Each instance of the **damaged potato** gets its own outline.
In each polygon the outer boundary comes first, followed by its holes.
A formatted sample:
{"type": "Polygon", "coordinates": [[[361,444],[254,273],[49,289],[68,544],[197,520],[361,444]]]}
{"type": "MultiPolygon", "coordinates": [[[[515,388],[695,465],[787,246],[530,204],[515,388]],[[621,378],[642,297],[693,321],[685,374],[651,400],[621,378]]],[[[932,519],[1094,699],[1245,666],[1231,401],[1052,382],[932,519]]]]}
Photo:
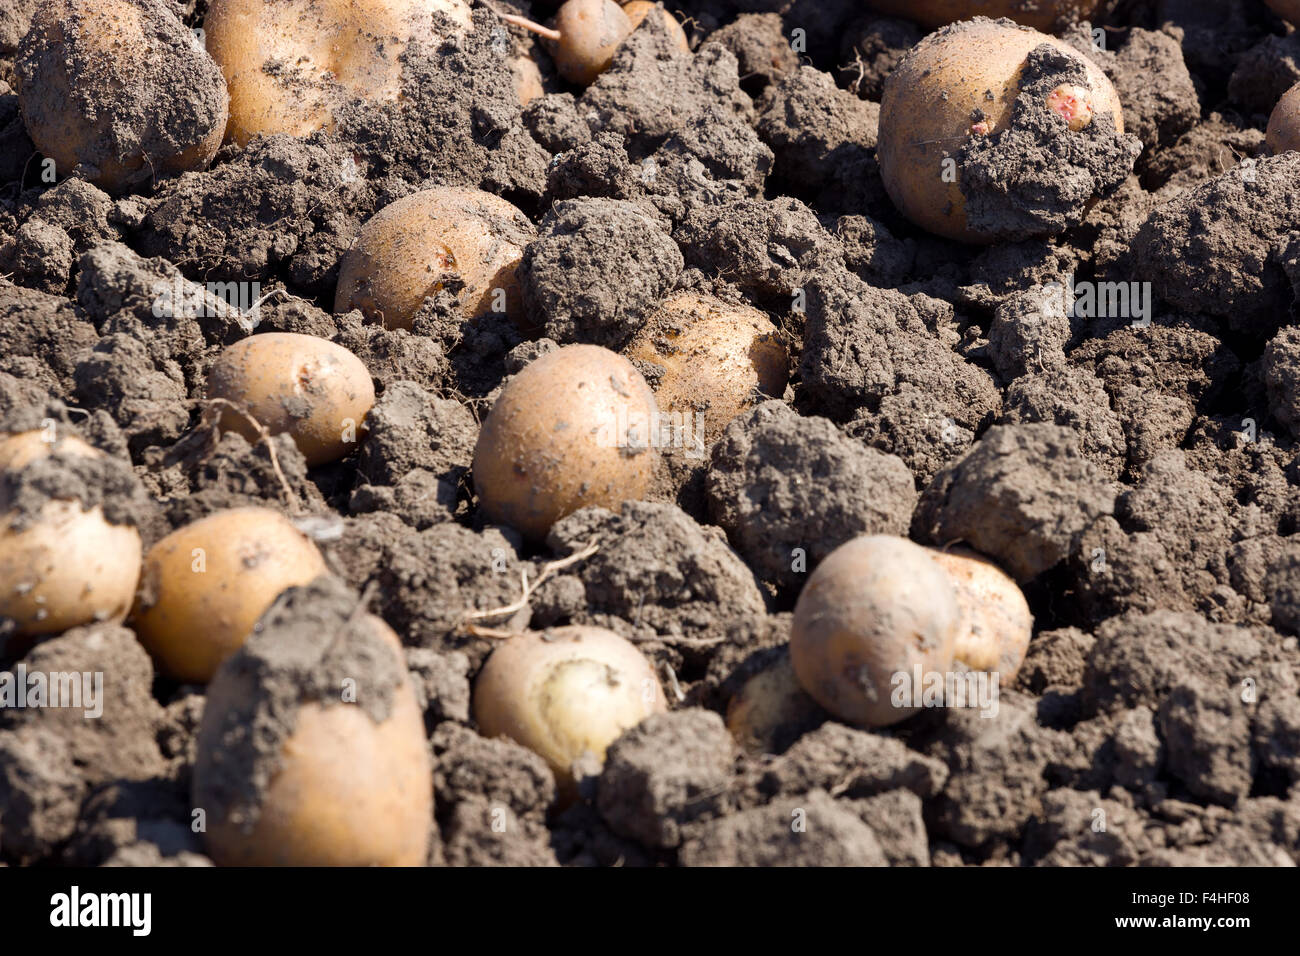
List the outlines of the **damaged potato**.
{"type": "Polygon", "coordinates": [[[0,437],[0,583],[0,619],[8,619],[19,636],[29,637],[56,634],[90,622],[122,621],[131,606],[140,574],[142,549],[141,535],[133,525],[110,523],[99,504],[87,509],[80,500],[50,498],[33,515],[19,512],[10,498],[15,480],[20,481],[19,472],[49,458],[103,458],[103,453],[71,435],[50,443],[42,431],[29,431],[0,437]]]}
{"type": "Polygon", "coordinates": [[[555,521],[584,507],[599,506],[616,509],[622,501],[644,498],[659,456],[651,431],[659,418],[655,398],[646,382],[627,359],[599,346],[571,345],[546,353],[527,366],[504,386],[482,427],[473,455],[472,473],[479,506],[487,520],[511,526],[533,540],[541,540],[555,521]]]}
{"type": "Polygon", "coordinates": [[[837,548],[812,573],[798,599],[791,628],[790,655],[800,686],[823,707],[843,720],[870,727],[884,727],[900,722],[919,710],[915,695],[894,699],[903,681],[911,681],[918,669],[923,674],[951,672],[963,616],[951,578],[924,548],[905,539],[888,536],[862,536],[837,548]]]}
{"type": "Polygon", "coordinates": [[[996,18],[1005,17],[1023,25],[1047,32],[1053,31],[1059,27],[1088,19],[1094,15],[1100,5],[1100,0],[868,0],[867,7],[879,13],[910,19],[930,29],[977,16],[996,18]]]}
{"type": "Polygon", "coordinates": [[[657,382],[656,401],[662,412],[687,414],[698,410],[703,416],[702,440],[706,446],[712,445],[731,421],[766,396],[780,398],[788,380],[789,355],[768,315],[750,306],[734,305],[701,293],[685,292],[670,297],[625,350],[629,357],[664,369],[657,382]]]}
{"type": "Polygon", "coordinates": [[[1023,593],[1015,582],[991,561],[969,549],[956,548],[947,550],[929,549],[930,557],[947,571],[953,583],[962,618],[954,649],[954,658],[972,669],[999,673],[1003,686],[1008,686],[1014,679],[1026,655],[1033,628],[1033,617],[1023,593]]]}
{"type": "Polygon", "coordinates": [[[649,716],[668,709],[662,689],[648,660],[630,642],[610,631],[596,627],[570,626],[512,636],[494,651],[479,674],[473,692],[473,713],[481,733],[487,737],[505,736],[540,755],[553,770],[561,793],[572,797],[576,786],[573,765],[581,759],[603,761],[606,749],[620,735],[649,716]]]}
{"type": "Polygon", "coordinates": [[[287,592],[259,621],[256,635],[220,670],[208,688],[193,778],[193,802],[210,814],[204,840],[215,863],[236,866],[425,866],[433,824],[432,763],[421,712],[396,635],[378,616],[358,612],[360,601],[339,583],[321,581],[287,592]]]}
{"type": "Polygon", "coordinates": [[[145,556],[141,593],[133,614],[133,628],[162,671],[177,680],[189,683],[207,683],[223,661],[241,646],[264,611],[285,588],[304,584],[330,572],[314,543],[279,512],[257,506],[222,511],[184,526],[158,541],[145,556]]]}
{"type": "Polygon", "coordinates": [[[341,346],[315,336],[293,333],[262,333],[229,346],[218,356],[207,376],[207,398],[222,399],[249,413],[223,407],[219,427],[240,433],[252,443],[261,437],[250,416],[271,434],[289,433],[311,467],[346,457],[364,433],[364,419],[375,403],[374,382],[358,357],[341,346]]]}
{"type": "Polygon", "coordinates": [[[206,167],[219,148],[227,122],[227,92],[222,73],[167,4],[158,0],[49,0],[37,8],[30,30],[20,43],[15,64],[20,107],[26,128],[38,150],[53,161],[60,176],[77,175],[111,193],[123,192],[148,183],[158,176],[206,167]]]}
{"type": "Polygon", "coordinates": [[[1130,173],[1141,147],[1136,138],[1125,137],[1120,98],[1101,69],[1063,41],[1028,28],[981,18],[944,27],[913,47],[886,81],[880,113],[878,156],[882,178],[891,200],[912,222],[937,235],[969,243],[1011,241],[1056,234],[1077,223],[1097,196],[1117,188],[1130,173]],[[1039,150],[1054,156],[1046,168],[1029,154],[1039,150]]]}
{"type": "Polygon", "coordinates": [[[339,314],[355,308],[387,327],[409,329],[423,302],[452,282],[460,286],[458,301],[464,318],[475,318],[493,311],[522,319],[523,313],[516,270],[526,244],[535,237],[535,228],[520,210],[504,199],[480,190],[452,187],[439,187],[415,193],[385,207],[366,223],[359,238],[341,262],[334,307],[339,314]]]}
{"type": "Polygon", "coordinates": [[[243,146],[255,136],[281,133],[300,137],[333,126],[335,110],[356,99],[381,104],[397,101],[401,94],[402,54],[412,42],[432,47],[443,39],[433,14],[442,14],[463,31],[471,26],[469,4],[461,0],[237,0],[211,0],[204,23],[207,48],[225,76],[230,91],[229,137],[243,146]]]}

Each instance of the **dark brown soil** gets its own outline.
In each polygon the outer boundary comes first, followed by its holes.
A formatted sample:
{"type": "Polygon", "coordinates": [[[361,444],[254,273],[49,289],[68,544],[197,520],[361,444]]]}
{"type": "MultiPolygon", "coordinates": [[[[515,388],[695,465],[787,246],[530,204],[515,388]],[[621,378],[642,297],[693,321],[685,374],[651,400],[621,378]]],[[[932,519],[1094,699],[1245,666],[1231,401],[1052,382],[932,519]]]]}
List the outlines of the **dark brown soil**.
{"type": "MultiPolygon", "coordinates": [[[[347,587],[275,610],[283,648],[259,640],[243,664],[276,667],[364,598],[402,638],[435,756],[436,863],[451,865],[1295,865],[1300,849],[1300,154],[1265,155],[1262,132],[1276,98],[1300,78],[1300,38],[1257,0],[1125,0],[1066,36],[1110,75],[1126,108],[1126,138],[1103,129],[1079,155],[1045,153],[1028,107],[1017,135],[965,160],[993,180],[1007,163],[1056,163],[1101,199],[1014,222],[990,205],[1006,240],[988,248],[956,245],[912,227],[887,200],[874,153],[883,80],[924,31],[905,21],[865,15],[856,0],[682,0],[666,6],[688,20],[693,52],[680,52],[650,17],[588,90],[566,87],[545,68],[547,93],[521,111],[486,8],[469,37],[407,56],[402,103],[348,107],[335,130],[224,147],[210,169],[144,181],[115,197],[74,176],[47,182],[16,105],[15,51],[34,4],[19,0],[0,8],[0,432],[55,424],[108,453],[97,464],[59,457],[0,488],[17,521],[51,495],[71,496],[139,526],[146,543],[215,510],[252,503],[285,511],[313,534],[347,587]],[[651,501],[571,514],[537,547],[478,516],[469,470],[479,426],[503,382],[538,355],[567,342],[623,348],[670,293],[690,288],[764,309],[792,347],[791,388],[735,420],[702,461],[670,461],[651,501]],[[735,741],[724,720],[746,680],[787,669],[790,613],[807,574],[837,545],[860,533],[909,534],[920,543],[965,543],[998,561],[1023,587],[1036,621],[1028,659],[993,716],[933,709],[882,732],[844,726],[796,693],[755,748],[735,741]],[[547,564],[595,545],[597,552],[552,574],[500,629],[597,624],[636,642],[660,675],[671,710],[623,734],[564,807],[544,761],[516,744],[478,735],[469,708],[472,682],[497,640],[467,633],[465,613],[510,605],[547,564]],[[409,332],[330,312],[340,258],[377,209],[431,184],[480,187],[515,202],[538,228],[520,271],[529,322],[458,317],[451,288],[428,299],[409,332]],[[204,378],[217,352],[253,331],[313,333],[354,351],[371,371],[379,397],[357,455],[311,470],[288,436],[253,445],[203,419],[204,378]],[[1150,283],[1147,315],[1046,309],[1054,284],[1150,283]],[[209,287],[227,281],[274,291],[252,323],[209,287]],[[199,315],[156,309],[160,288],[206,305],[199,315]]],[[[104,717],[0,706],[0,864],[205,865],[189,797],[204,690],[159,678],[128,623],[82,627],[27,648],[0,642],[0,668],[104,673],[104,717]]],[[[249,701],[245,759],[251,765],[281,731],[276,701],[249,701]]],[[[338,667],[295,670],[294,693],[338,667]]],[[[551,4],[502,4],[544,19],[551,4]]],[[[193,3],[173,5],[189,26],[202,19],[193,3]]]]}

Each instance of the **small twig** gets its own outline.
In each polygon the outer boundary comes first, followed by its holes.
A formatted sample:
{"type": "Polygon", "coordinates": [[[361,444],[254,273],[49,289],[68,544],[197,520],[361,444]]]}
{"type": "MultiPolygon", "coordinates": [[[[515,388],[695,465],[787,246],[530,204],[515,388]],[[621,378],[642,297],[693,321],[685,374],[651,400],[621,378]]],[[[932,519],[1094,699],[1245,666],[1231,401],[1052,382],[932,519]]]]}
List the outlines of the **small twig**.
{"type": "Polygon", "coordinates": [[[219,408],[229,409],[247,420],[259,434],[261,441],[267,448],[271,465],[284,493],[291,514],[300,514],[300,505],[280,465],[270,432],[246,409],[226,399],[214,398],[207,400],[207,408],[203,415],[205,423],[216,429],[220,429],[219,420],[212,420],[209,414],[212,410],[219,408]]]}
{"type": "MultiPolygon", "coordinates": [[[[595,554],[599,548],[599,544],[593,543],[582,550],[564,558],[545,564],[535,581],[529,582],[527,568],[521,570],[521,594],[519,598],[507,605],[491,609],[466,612],[462,619],[470,633],[475,633],[473,622],[498,617],[513,615],[524,607],[533,593],[552,575],[595,554]]],[[[479,628],[483,633],[477,636],[513,636],[512,632],[486,633],[493,629],[479,628]]]]}
{"type": "Polygon", "coordinates": [[[559,42],[562,36],[559,31],[546,27],[530,19],[515,14],[505,13],[489,0],[479,0],[482,4],[502,21],[518,27],[554,42],[559,42]]]}

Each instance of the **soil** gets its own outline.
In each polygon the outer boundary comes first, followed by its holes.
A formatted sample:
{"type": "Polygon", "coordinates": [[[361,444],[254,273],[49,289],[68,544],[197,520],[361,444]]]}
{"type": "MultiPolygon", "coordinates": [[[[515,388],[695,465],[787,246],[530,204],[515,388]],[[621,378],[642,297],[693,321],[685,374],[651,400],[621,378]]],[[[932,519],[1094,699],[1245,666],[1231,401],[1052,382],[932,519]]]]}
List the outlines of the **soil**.
{"type": "MultiPolygon", "coordinates": [[[[49,182],[17,108],[18,45],[35,5],[21,0],[0,10],[0,432],[54,426],[104,451],[104,459],[57,457],[0,483],[6,521],[23,521],[53,495],[138,526],[146,543],[218,509],[254,504],[283,511],[316,540],[340,580],[284,595],[238,659],[252,690],[223,743],[233,764],[207,802],[255,806],[298,705],[347,669],[391,687],[400,668],[352,618],[364,608],[400,635],[435,760],[435,865],[1296,865],[1300,848],[1300,155],[1266,156],[1262,133],[1277,96],[1300,78],[1300,39],[1258,0],[1126,0],[1063,36],[1110,75],[1125,108],[1125,136],[1098,123],[1073,154],[1051,149],[1029,97],[1014,127],[973,147],[962,168],[1019,172],[1014,208],[971,202],[1004,236],[990,247],[955,245],[912,226],[887,200],[875,156],[881,85],[925,31],[908,21],[864,14],[857,0],[671,0],[666,8],[688,21],[689,54],[650,16],[586,91],[560,82],[538,46],[546,94],[520,109],[494,14],[477,7],[471,34],[405,55],[401,102],[341,106],[334,130],[224,146],[208,169],[149,176],[113,196],[66,169],[49,182]],[[541,545],[481,519],[469,473],[479,426],[504,382],[539,355],[570,342],[624,349],[669,295],[689,289],[765,310],[792,353],[786,395],[757,397],[700,459],[668,453],[649,500],[564,517],[541,545]],[[807,575],[837,545],[864,532],[978,549],[1019,582],[1036,620],[1027,659],[992,716],[934,708],[882,731],[840,724],[798,689],[787,650],[791,611],[807,575]],[[624,733],[564,804],[544,761],[513,742],[482,738],[472,720],[472,682],[500,638],[467,627],[467,614],[505,609],[488,620],[493,631],[597,624],[632,640],[653,662],[671,709],[624,733]],[[369,217],[389,203],[433,184],[483,188],[514,202],[537,228],[520,269],[528,320],[459,316],[454,282],[427,299],[410,331],[331,311],[339,262],[369,217]],[[217,430],[203,400],[207,371],[224,345],[271,330],[318,335],[354,351],[370,370],[379,396],[357,454],[312,469],[287,435],[256,442],[217,430]],[[1051,308],[1052,296],[1105,283],[1150,283],[1145,315],[1051,308]],[[214,283],[245,283],[266,298],[252,316],[223,299],[214,283]]],[[[126,621],[82,626],[29,647],[0,643],[0,670],[102,672],[106,710],[98,721],[65,710],[0,708],[0,864],[207,865],[190,795],[205,690],[161,678],[126,621]]],[[[208,93],[163,73],[105,103],[131,133],[161,82],[174,115],[205,116],[208,93]]],[[[1038,52],[1027,82],[1053,88],[1070,64],[1038,52]]],[[[203,4],[170,4],[188,27],[200,26],[203,4]]],[[[544,19],[552,5],[519,1],[509,8],[544,19]]]]}

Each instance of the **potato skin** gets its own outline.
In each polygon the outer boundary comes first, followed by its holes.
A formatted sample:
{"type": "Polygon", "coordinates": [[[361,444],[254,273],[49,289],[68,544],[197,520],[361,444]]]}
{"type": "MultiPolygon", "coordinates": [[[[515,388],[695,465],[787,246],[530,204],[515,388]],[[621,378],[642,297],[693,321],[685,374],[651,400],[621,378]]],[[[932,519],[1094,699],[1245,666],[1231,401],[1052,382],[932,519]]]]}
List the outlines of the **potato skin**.
{"type": "MultiPolygon", "coordinates": [[[[3,514],[0,519],[0,617],[13,620],[17,635],[28,637],[56,634],[76,626],[97,621],[121,622],[130,609],[141,572],[142,542],[137,528],[109,523],[98,506],[85,510],[78,501],[51,500],[43,506],[37,522],[15,531],[3,514]]],[[[95,456],[103,454],[75,437],[64,437],[54,444],[45,442],[39,430],[0,437],[0,471],[17,471],[56,448],[62,453],[95,456]]]]}
{"type": "Polygon", "coordinates": [[[241,647],[258,619],[284,589],[305,584],[330,572],[314,543],[294,527],[284,515],[270,509],[251,507],[221,511],[179,529],[157,542],[145,556],[141,596],[135,605],[132,626],[163,672],[182,682],[205,683],[212,679],[222,661],[241,647]],[[195,570],[202,559],[204,571],[195,570]]]}
{"type": "Polygon", "coordinates": [[[797,601],[791,630],[790,657],[800,684],[822,707],[844,720],[871,727],[889,726],[911,716],[917,709],[894,706],[891,700],[893,675],[902,672],[910,675],[918,665],[924,673],[951,671],[961,614],[949,575],[932,560],[925,549],[905,539],[886,536],[862,536],[835,549],[813,572],[797,601]]]}
{"type": "Polygon", "coordinates": [[[597,627],[573,626],[522,634],[505,640],[493,652],[481,670],[473,691],[473,711],[481,733],[487,737],[506,736],[540,755],[552,769],[562,794],[571,795],[574,785],[571,765],[587,751],[603,761],[606,748],[623,732],[653,714],[668,709],[662,689],[648,660],[627,640],[610,631],[597,627]]]}
{"type": "Polygon", "coordinates": [[[654,11],[658,10],[661,18],[667,31],[677,46],[685,52],[690,52],[690,45],[680,21],[658,3],[651,0],[631,0],[622,5],[622,9],[629,19],[632,32],[654,11]]]}
{"type": "Polygon", "coordinates": [[[1006,128],[1019,87],[1019,79],[1029,52],[1045,42],[1086,66],[1096,111],[1112,113],[1118,132],[1123,132],[1122,110],[1117,92],[1100,69],[1060,39],[1026,28],[983,20],[961,23],[960,28],[928,35],[904,58],[886,82],[882,99],[877,153],[886,190],[897,208],[916,224],[937,235],[968,243],[987,244],[992,238],[969,229],[960,181],[943,182],[943,157],[955,154],[972,134],[972,114],[979,110],[990,117],[994,129],[1006,128]]]}
{"type": "Polygon", "coordinates": [[[230,91],[229,137],[242,146],[255,136],[279,133],[301,136],[333,126],[335,109],[356,98],[381,103],[395,102],[400,94],[401,55],[412,40],[433,46],[441,39],[430,16],[434,10],[447,14],[463,29],[471,25],[469,5],[463,0],[211,0],[204,22],[207,49],[223,71],[230,91]]]}
{"type": "MultiPolygon", "coordinates": [[[[298,708],[293,732],[283,745],[281,765],[269,784],[252,827],[247,829],[231,819],[210,819],[205,839],[213,861],[225,866],[425,866],[433,811],[431,760],[425,737],[423,717],[408,680],[394,695],[392,711],[382,724],[376,724],[362,708],[345,704],[303,703],[298,708]]],[[[217,675],[208,689],[198,746],[200,757],[195,773],[195,795],[205,791],[208,776],[222,772],[221,765],[210,766],[205,756],[212,751],[225,714],[236,707],[240,686],[217,675]]],[[[381,619],[366,617],[398,654],[401,643],[381,619]]]]}
{"type": "MultiPolygon", "coordinates": [[[[208,373],[207,397],[224,399],[246,408],[271,434],[289,433],[311,466],[340,459],[356,448],[356,439],[363,434],[364,418],[376,402],[373,381],[359,358],[345,348],[316,336],[293,333],[263,333],[243,340],[223,350],[208,373]]],[[[244,415],[225,409],[220,420],[222,429],[237,431],[252,443],[260,439],[257,431],[244,415]]]]}
{"type": "Polygon", "coordinates": [[[788,381],[789,354],[767,314],[748,306],[734,305],[700,293],[685,292],[673,296],[661,306],[658,316],[644,326],[625,350],[630,358],[646,361],[665,368],[655,393],[660,412],[686,414],[703,407],[703,439],[706,446],[713,444],[733,419],[755,405],[762,395],[780,398],[788,381]]]}
{"type": "Polygon", "coordinates": [[[438,187],[417,192],[387,206],[366,223],[357,242],[342,259],[333,310],[341,313],[357,307],[372,321],[382,321],[386,327],[409,329],[424,299],[436,292],[441,274],[455,272],[466,285],[459,298],[466,319],[492,312],[499,289],[503,290],[506,314],[522,318],[523,307],[516,269],[523,253],[523,246],[535,236],[535,229],[523,212],[504,199],[481,190],[453,187],[438,187]]]}
{"type": "Polygon", "coordinates": [[[554,28],[562,34],[561,42],[548,44],[558,71],[566,81],[586,87],[608,68],[618,47],[632,31],[632,22],[620,6],[612,0],[568,0],[559,8],[554,21],[554,28]]]}
{"type": "Polygon", "coordinates": [[[994,18],[1005,17],[1023,25],[1046,32],[1051,31],[1060,24],[1090,19],[1100,5],[1100,0],[867,0],[867,7],[879,13],[910,19],[932,29],[946,24],[979,16],[994,18]]]}
{"type": "Polygon", "coordinates": [[[220,146],[227,121],[227,91],[222,75],[167,4],[154,0],[48,0],[37,8],[30,30],[20,44],[15,64],[21,112],[32,141],[63,176],[80,166],[89,181],[111,193],[124,192],[159,175],[202,168],[209,163],[220,146]]]}
{"type": "Polygon", "coordinates": [[[929,549],[930,557],[947,571],[953,583],[962,616],[962,623],[954,648],[955,659],[976,670],[999,673],[1002,686],[1010,686],[1024,660],[1033,631],[1033,617],[1026,600],[1018,585],[993,562],[971,549],[951,548],[947,550],[929,549]]]}
{"type": "Polygon", "coordinates": [[[506,384],[481,429],[471,469],[481,511],[489,521],[507,524],[534,540],[541,540],[555,521],[582,508],[595,505],[616,509],[622,501],[641,499],[650,485],[659,454],[646,431],[658,412],[654,395],[638,371],[623,357],[598,346],[571,345],[548,353],[535,360],[506,384]]]}
{"type": "Polygon", "coordinates": [[[1300,83],[1288,90],[1281,98],[1270,115],[1266,132],[1266,141],[1269,152],[1274,156],[1288,151],[1300,150],[1300,83]]]}

